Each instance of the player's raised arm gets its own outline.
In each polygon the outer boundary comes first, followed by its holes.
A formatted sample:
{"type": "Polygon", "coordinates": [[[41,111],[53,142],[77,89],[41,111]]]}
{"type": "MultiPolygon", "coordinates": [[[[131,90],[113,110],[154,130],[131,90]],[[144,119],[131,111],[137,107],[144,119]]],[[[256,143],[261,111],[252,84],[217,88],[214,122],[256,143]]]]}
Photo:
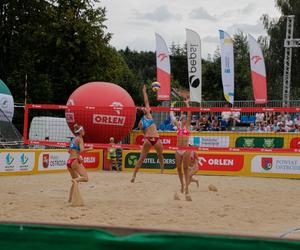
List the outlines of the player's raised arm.
{"type": "MultiPolygon", "coordinates": [[[[172,124],[176,126],[177,128],[178,126],[178,122],[175,116],[174,111],[170,111],[170,117],[172,124]]],[[[175,107],[174,106],[176,102],[172,102],[171,105],[171,107],[175,107]]]]}
{"type": "Polygon", "coordinates": [[[148,98],[146,85],[144,83],[143,88],[143,92],[144,102],[147,114],[148,113],[150,113],[150,107],[149,100],[148,98]]]}
{"type": "MultiPolygon", "coordinates": [[[[190,127],[191,121],[191,111],[188,111],[187,116],[187,127],[190,127]]],[[[189,102],[190,101],[188,97],[185,101],[186,107],[190,108],[188,107],[190,107],[189,102]]]]}

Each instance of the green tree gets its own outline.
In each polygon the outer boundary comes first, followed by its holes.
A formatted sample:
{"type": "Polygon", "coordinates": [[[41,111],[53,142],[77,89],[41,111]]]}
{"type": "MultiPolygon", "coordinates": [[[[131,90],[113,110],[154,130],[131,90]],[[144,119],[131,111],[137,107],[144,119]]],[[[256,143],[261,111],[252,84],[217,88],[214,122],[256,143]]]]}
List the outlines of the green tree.
{"type": "MultiPolygon", "coordinates": [[[[3,80],[7,82],[17,102],[23,102],[25,75],[28,75],[28,101],[35,103],[49,103],[64,104],[72,92],[79,86],[84,83],[97,80],[110,81],[123,86],[134,98],[137,88],[137,77],[133,74],[117,51],[108,45],[112,34],[106,31],[105,20],[105,8],[100,7],[96,8],[93,0],[53,0],[49,1],[23,0],[1,1],[0,9],[0,73],[3,80]]],[[[139,96],[135,99],[139,100],[139,96]]]]}
{"type": "Polygon", "coordinates": [[[250,59],[248,46],[247,41],[247,37],[243,32],[239,31],[238,33],[234,34],[233,38],[234,42],[234,48],[235,82],[235,101],[244,100],[253,100],[253,93],[251,77],[250,63],[250,59]]]}
{"type": "MultiPolygon", "coordinates": [[[[270,41],[267,56],[267,61],[266,65],[267,69],[268,85],[268,90],[271,94],[273,99],[282,99],[284,59],[284,40],[286,36],[286,15],[295,15],[294,34],[294,38],[300,38],[300,1],[296,0],[276,0],[275,2],[276,6],[282,14],[279,19],[271,19],[269,16],[265,15],[261,18],[264,24],[270,38],[270,41]]],[[[300,49],[293,49],[292,65],[291,84],[291,99],[299,99],[300,91],[299,85],[300,79],[300,71],[298,70],[300,66],[300,49]]]]}

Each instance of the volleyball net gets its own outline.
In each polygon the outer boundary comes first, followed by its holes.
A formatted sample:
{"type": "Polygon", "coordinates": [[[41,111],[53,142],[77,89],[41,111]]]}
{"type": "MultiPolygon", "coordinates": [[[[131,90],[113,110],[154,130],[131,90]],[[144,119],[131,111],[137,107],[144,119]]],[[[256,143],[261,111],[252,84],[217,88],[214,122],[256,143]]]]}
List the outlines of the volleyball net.
{"type": "MultiPolygon", "coordinates": [[[[212,107],[208,108],[196,107],[186,107],[180,102],[171,107],[151,107],[151,111],[165,149],[170,150],[182,149],[187,150],[230,151],[300,152],[300,108],[296,107],[285,108],[281,107],[274,108],[254,107],[237,108],[223,107],[212,107]],[[188,147],[177,147],[177,129],[169,116],[172,111],[178,121],[184,115],[191,112],[190,141],[188,147]]],[[[124,107],[115,102],[111,106],[107,107],[34,104],[29,104],[25,106],[23,135],[24,143],[31,146],[67,147],[74,136],[73,129],[75,122],[85,128],[86,133],[84,138],[87,146],[92,146],[96,149],[104,149],[110,147],[109,141],[112,136],[117,144],[113,147],[127,149],[140,149],[144,139],[142,132],[138,128],[137,107],[124,107]]]]}

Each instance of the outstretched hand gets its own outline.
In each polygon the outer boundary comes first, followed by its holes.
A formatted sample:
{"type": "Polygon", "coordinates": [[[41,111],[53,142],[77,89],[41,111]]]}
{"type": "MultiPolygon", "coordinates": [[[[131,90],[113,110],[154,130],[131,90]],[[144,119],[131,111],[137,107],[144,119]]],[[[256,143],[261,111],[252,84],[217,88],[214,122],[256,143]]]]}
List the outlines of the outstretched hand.
{"type": "Polygon", "coordinates": [[[190,98],[188,96],[184,101],[187,106],[189,105],[190,98]]]}

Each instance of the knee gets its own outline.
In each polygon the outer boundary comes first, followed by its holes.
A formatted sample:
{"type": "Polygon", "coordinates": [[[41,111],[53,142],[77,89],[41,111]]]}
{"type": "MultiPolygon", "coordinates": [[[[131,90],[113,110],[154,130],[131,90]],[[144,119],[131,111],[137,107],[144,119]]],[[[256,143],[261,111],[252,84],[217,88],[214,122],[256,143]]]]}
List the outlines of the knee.
{"type": "Polygon", "coordinates": [[[140,162],[142,163],[145,159],[147,155],[145,154],[141,154],[139,161],[140,162]]]}
{"type": "Polygon", "coordinates": [[[182,168],[178,166],[177,167],[177,172],[180,174],[182,174],[182,168]]]}
{"type": "Polygon", "coordinates": [[[82,182],[88,182],[89,180],[88,176],[84,176],[82,179],[82,182]]]}

